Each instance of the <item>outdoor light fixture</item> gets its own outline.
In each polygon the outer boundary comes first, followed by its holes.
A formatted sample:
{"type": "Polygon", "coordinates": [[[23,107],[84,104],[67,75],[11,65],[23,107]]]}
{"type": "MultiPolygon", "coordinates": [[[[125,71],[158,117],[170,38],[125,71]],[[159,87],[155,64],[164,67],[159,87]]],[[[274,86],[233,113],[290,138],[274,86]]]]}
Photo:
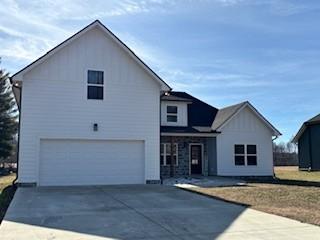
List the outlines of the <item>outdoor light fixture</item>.
{"type": "Polygon", "coordinates": [[[98,125],[99,124],[95,123],[93,125],[93,131],[98,131],[98,125]]]}

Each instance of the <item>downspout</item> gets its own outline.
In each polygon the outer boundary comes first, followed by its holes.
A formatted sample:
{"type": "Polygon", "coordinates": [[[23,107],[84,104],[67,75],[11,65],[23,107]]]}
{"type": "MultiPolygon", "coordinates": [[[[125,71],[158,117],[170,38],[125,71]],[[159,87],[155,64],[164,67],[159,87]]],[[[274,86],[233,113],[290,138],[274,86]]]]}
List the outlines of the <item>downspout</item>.
{"type": "Polygon", "coordinates": [[[273,173],[273,178],[277,177],[275,175],[274,168],[275,154],[274,150],[274,146],[273,142],[278,138],[278,136],[274,136],[274,138],[272,138],[272,144],[273,158],[273,169],[272,167],[273,173]]]}
{"type": "MultiPolygon", "coordinates": [[[[16,185],[16,181],[18,180],[19,166],[19,161],[20,143],[20,138],[21,120],[21,116],[22,98],[22,87],[18,85],[12,84],[12,88],[13,87],[19,89],[19,94],[20,106],[20,108],[18,104],[19,113],[19,117],[18,134],[18,139],[16,153],[17,161],[16,176],[12,183],[14,185],[16,185]]],[[[10,78],[11,84],[12,82],[12,80],[10,78]]]]}

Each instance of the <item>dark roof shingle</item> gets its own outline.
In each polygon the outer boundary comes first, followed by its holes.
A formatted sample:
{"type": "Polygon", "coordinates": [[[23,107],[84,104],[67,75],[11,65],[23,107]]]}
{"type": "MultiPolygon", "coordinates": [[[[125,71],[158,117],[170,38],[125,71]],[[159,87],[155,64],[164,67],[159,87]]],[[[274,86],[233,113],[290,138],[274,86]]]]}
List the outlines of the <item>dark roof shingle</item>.
{"type": "Polygon", "coordinates": [[[316,123],[320,122],[320,114],[316,115],[316,116],[312,118],[305,122],[308,123],[316,123]]]}
{"type": "MultiPolygon", "coordinates": [[[[218,111],[218,109],[196,98],[185,92],[181,92],[171,91],[169,96],[173,99],[175,98],[180,99],[184,99],[184,101],[190,101],[193,103],[188,105],[188,126],[203,126],[207,127],[212,125],[214,119],[218,111]]],[[[161,99],[162,100],[167,100],[168,96],[164,95],[163,95],[161,99]]]]}
{"type": "Polygon", "coordinates": [[[246,102],[242,102],[242,103],[237,104],[223,108],[218,110],[218,112],[214,120],[212,125],[212,129],[216,130],[220,127],[229,119],[244,105],[246,104],[246,102]]]}

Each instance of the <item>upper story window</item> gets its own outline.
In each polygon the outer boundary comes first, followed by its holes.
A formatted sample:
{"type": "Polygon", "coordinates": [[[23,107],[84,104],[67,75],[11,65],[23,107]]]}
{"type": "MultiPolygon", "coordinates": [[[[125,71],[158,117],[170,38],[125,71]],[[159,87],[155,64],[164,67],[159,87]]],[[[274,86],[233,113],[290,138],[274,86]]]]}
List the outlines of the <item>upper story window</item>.
{"type": "Polygon", "coordinates": [[[178,107],[176,106],[172,106],[168,105],[167,108],[167,122],[177,122],[178,118],[177,120],[178,116],[178,107]]]}
{"type": "Polygon", "coordinates": [[[234,146],[234,155],[235,165],[250,165],[248,166],[257,165],[257,149],[256,145],[250,144],[246,145],[242,144],[237,144],[235,145],[234,146]]]}
{"type": "Polygon", "coordinates": [[[105,72],[101,71],[88,70],[87,77],[87,85],[88,83],[87,90],[87,97],[88,99],[92,99],[103,100],[104,84],[104,73],[105,72]]]}

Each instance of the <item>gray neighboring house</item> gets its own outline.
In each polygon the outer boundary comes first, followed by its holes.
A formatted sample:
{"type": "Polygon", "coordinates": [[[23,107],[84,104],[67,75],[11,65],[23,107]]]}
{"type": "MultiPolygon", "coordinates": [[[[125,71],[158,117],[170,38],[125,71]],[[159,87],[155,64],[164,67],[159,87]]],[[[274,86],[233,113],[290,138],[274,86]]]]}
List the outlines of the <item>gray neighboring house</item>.
{"type": "Polygon", "coordinates": [[[320,114],[303,123],[303,124],[294,138],[293,142],[298,144],[299,169],[304,170],[320,170],[320,114]]]}

